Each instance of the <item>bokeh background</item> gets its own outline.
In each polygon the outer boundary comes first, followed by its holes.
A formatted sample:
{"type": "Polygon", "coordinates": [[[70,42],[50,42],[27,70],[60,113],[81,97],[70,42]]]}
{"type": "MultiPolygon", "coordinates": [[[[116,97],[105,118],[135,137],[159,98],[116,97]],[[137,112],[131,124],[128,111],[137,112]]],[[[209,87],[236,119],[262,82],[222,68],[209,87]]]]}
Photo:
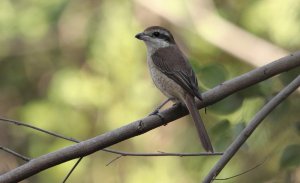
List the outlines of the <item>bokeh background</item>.
{"type": "MultiPolygon", "coordinates": [[[[135,0],[131,1],[119,0],[56,0],[46,1],[30,0],[24,1],[0,0],[0,116],[17,120],[81,140],[87,139],[111,130],[143,117],[153,110],[165,98],[154,86],[148,73],[146,62],[146,50],[143,43],[133,36],[150,25],[161,25],[171,30],[180,46],[188,56],[197,74],[201,90],[205,91],[221,83],[272,61],[300,48],[300,2],[296,0],[254,0],[250,1],[228,0],[193,0],[185,1],[173,0],[159,1],[135,0]]],[[[284,182],[300,182],[300,99],[298,90],[270,114],[218,177],[225,178],[242,172],[264,162],[261,166],[246,174],[223,182],[242,182],[246,183],[261,182],[275,183],[284,182]]],[[[78,183],[109,182],[115,183],[156,182],[189,183],[198,182],[203,178],[219,157],[124,157],[106,167],[106,164],[117,156],[103,152],[99,152],[85,158],[72,175],[68,182],[78,183]]],[[[300,73],[298,68],[241,91],[207,108],[207,113],[201,112],[216,150],[223,151],[240,132],[261,107],[294,78],[300,73]]],[[[171,124],[113,146],[114,149],[133,152],[202,152],[191,118],[185,117],[171,124]]],[[[73,144],[26,128],[0,122],[0,145],[10,148],[29,157],[36,157],[73,144]]],[[[71,161],[45,171],[22,182],[45,183],[61,182],[75,161],[71,161]]],[[[0,174],[20,165],[25,162],[0,150],[0,174]]]]}

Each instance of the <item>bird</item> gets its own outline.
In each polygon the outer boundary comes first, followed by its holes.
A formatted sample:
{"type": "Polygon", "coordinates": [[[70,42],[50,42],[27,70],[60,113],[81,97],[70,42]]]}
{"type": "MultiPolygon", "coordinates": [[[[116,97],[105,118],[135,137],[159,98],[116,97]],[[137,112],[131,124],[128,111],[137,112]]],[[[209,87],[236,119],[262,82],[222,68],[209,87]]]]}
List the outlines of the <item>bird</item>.
{"type": "Polygon", "coordinates": [[[178,47],[173,36],[169,30],[160,26],[150,26],[142,32],[135,35],[137,39],[141,40],[145,43],[147,50],[147,62],[151,77],[155,85],[168,99],[157,108],[153,114],[157,113],[160,108],[167,102],[170,100],[177,104],[185,106],[191,115],[198,133],[202,145],[205,150],[212,153],[214,152],[211,142],[196,105],[196,98],[202,101],[203,99],[198,87],[198,83],[196,75],[186,57],[178,47]]]}

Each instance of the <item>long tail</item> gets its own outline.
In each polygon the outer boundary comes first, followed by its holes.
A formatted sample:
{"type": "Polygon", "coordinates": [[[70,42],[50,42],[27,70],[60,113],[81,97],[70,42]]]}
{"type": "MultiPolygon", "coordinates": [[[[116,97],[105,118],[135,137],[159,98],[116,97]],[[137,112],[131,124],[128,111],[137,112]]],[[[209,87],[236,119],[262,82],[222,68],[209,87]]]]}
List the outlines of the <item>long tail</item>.
{"type": "Polygon", "coordinates": [[[209,152],[214,152],[210,139],[206,130],[203,122],[201,118],[194,99],[192,96],[187,94],[185,97],[185,101],[184,101],[192,117],[194,122],[201,142],[204,149],[209,152]]]}

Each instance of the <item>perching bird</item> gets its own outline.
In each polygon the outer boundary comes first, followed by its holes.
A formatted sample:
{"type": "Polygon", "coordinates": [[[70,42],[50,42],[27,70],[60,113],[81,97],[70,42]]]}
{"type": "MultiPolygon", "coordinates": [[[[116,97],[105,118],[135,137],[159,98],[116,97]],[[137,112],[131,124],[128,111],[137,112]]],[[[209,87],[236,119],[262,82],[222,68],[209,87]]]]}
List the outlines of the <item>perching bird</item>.
{"type": "Polygon", "coordinates": [[[176,103],[180,103],[186,106],[193,119],[202,145],[206,151],[213,152],[213,148],[206,130],[197,108],[196,105],[195,98],[202,100],[201,94],[198,88],[198,84],[196,76],[191,66],[184,55],[180,50],[176,44],[174,39],[171,33],[166,29],[162,27],[157,26],[153,26],[144,30],[144,32],[140,33],[135,36],[136,38],[144,41],[146,45],[147,49],[147,61],[152,79],[157,88],[166,96],[171,100],[176,103]]]}

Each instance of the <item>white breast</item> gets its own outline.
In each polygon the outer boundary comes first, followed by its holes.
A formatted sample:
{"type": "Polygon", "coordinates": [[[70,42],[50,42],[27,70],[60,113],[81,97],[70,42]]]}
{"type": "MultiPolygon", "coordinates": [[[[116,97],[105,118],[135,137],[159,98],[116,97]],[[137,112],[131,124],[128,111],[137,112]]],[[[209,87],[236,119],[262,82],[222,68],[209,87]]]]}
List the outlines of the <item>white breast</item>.
{"type": "Polygon", "coordinates": [[[157,69],[152,60],[150,56],[148,56],[147,59],[148,66],[149,68],[150,74],[154,83],[159,90],[166,96],[169,98],[174,98],[179,100],[183,98],[186,92],[183,90],[181,86],[161,72],[161,71],[157,69]]]}

